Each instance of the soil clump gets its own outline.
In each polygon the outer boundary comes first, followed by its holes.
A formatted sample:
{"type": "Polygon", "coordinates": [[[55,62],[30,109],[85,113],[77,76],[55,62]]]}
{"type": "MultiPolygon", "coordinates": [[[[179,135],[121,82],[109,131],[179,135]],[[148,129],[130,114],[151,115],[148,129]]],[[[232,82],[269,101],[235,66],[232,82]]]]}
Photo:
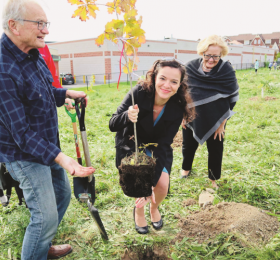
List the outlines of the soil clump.
{"type": "MultiPolygon", "coordinates": [[[[268,101],[275,100],[278,98],[274,97],[267,96],[263,98],[266,100],[264,101],[268,101]]],[[[259,97],[258,96],[254,96],[254,97],[249,98],[249,100],[254,101],[258,101],[259,99],[259,97]]]]}
{"type": "Polygon", "coordinates": [[[181,240],[185,237],[193,237],[198,243],[202,243],[212,238],[221,233],[237,233],[242,239],[250,244],[265,244],[272,237],[276,234],[279,228],[279,223],[276,217],[268,215],[265,211],[249,205],[248,204],[231,202],[231,203],[223,202],[214,206],[210,205],[203,210],[197,211],[183,219],[181,219],[179,223],[181,230],[176,236],[175,240],[181,240]]]}
{"type": "Polygon", "coordinates": [[[138,153],[138,161],[135,165],[135,153],[134,153],[128,157],[124,157],[119,167],[120,173],[120,179],[119,181],[124,194],[130,197],[135,197],[135,198],[152,196],[152,189],[154,178],[156,162],[155,158],[150,157],[143,153],[138,153]]]}
{"type": "Polygon", "coordinates": [[[197,201],[196,200],[192,198],[188,198],[187,200],[183,201],[183,206],[185,206],[185,207],[197,204],[197,201]]]}
{"type": "Polygon", "coordinates": [[[171,260],[173,259],[169,258],[165,252],[165,249],[158,246],[154,246],[154,248],[149,248],[143,249],[145,248],[140,247],[135,250],[126,249],[121,259],[122,260],[171,260]]]}

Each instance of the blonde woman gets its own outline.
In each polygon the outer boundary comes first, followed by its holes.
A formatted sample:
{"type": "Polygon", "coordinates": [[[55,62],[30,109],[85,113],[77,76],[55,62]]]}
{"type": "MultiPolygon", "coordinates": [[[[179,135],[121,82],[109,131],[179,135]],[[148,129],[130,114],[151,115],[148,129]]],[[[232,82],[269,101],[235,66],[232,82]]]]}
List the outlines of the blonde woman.
{"type": "Polygon", "coordinates": [[[218,188],[216,181],[220,178],[223,153],[223,144],[225,133],[225,126],[228,119],[233,114],[232,110],[238,98],[238,92],[239,88],[234,70],[229,62],[223,61],[222,57],[226,56],[228,52],[228,46],[218,35],[213,35],[199,42],[197,49],[197,53],[202,57],[191,61],[186,64],[186,69],[188,77],[188,85],[194,102],[188,106],[196,108],[196,119],[187,124],[183,120],[182,124],[183,130],[183,148],[182,146],[183,160],[181,178],[186,178],[190,174],[195,153],[199,144],[207,143],[208,155],[208,176],[214,188],[218,188]]]}

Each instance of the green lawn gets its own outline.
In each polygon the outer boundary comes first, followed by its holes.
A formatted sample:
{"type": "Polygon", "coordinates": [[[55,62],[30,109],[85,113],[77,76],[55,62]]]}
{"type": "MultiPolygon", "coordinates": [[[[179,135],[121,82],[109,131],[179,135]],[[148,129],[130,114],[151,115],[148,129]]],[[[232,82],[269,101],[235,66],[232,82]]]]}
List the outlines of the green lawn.
{"type": "MultiPolygon", "coordinates": [[[[110,238],[107,242],[102,240],[94,223],[91,218],[86,206],[77,202],[73,194],[70,205],[55,237],[54,244],[69,243],[74,247],[73,253],[63,259],[119,259],[127,247],[131,250],[144,252],[156,246],[166,248],[167,255],[172,259],[274,259],[280,259],[280,232],[266,246],[253,248],[243,247],[231,234],[224,234],[217,236],[213,243],[200,245],[188,238],[176,243],[171,242],[179,230],[178,225],[178,219],[173,216],[178,212],[182,218],[189,214],[183,205],[183,201],[189,198],[197,199],[202,189],[210,186],[207,176],[207,154],[206,145],[199,147],[194,163],[195,174],[187,179],[179,179],[182,157],[180,148],[174,149],[174,159],[171,177],[171,185],[170,194],[163,203],[160,209],[164,219],[164,228],[158,232],[153,230],[147,235],[140,235],[135,232],[132,212],[134,200],[125,196],[118,183],[118,172],[115,165],[114,133],[109,132],[108,123],[110,118],[125,95],[129,90],[129,85],[121,84],[119,92],[114,83],[110,87],[104,85],[93,87],[93,91],[88,92],[89,104],[86,113],[86,124],[92,164],[96,169],[96,182],[97,197],[95,205],[99,210],[103,222],[110,238]]],[[[221,201],[246,203],[269,211],[280,216],[280,118],[279,114],[280,102],[280,71],[275,72],[264,69],[260,69],[257,76],[253,70],[237,71],[240,88],[240,99],[235,108],[236,113],[227,124],[227,128],[223,162],[222,178],[218,183],[220,188],[215,199],[215,204],[221,201]],[[264,85],[264,96],[276,97],[276,100],[266,101],[260,96],[264,85]],[[249,99],[258,95],[258,101],[249,99]]],[[[4,209],[0,204],[0,259],[15,259],[20,257],[21,245],[24,233],[30,217],[29,212],[24,206],[18,207],[15,191],[10,206],[4,209]]],[[[76,156],[71,120],[66,114],[63,108],[59,108],[59,117],[60,139],[63,152],[72,157],[76,156]]],[[[199,206],[192,206],[191,210],[197,210],[199,206]]]]}

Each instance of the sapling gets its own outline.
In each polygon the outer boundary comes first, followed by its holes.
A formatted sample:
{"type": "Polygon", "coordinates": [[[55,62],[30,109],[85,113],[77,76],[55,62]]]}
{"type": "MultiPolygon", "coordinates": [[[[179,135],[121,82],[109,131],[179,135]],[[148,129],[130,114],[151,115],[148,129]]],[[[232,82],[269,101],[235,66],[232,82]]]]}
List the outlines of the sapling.
{"type": "MultiPolygon", "coordinates": [[[[98,46],[103,45],[105,39],[109,40],[116,44],[121,43],[120,71],[121,69],[121,61],[123,56],[125,62],[123,69],[124,73],[128,74],[131,88],[132,104],[134,108],[135,104],[132,89],[132,72],[137,69],[136,63],[138,62],[137,52],[139,47],[146,42],[145,31],[141,29],[142,21],[141,15],[137,21],[136,17],[138,13],[135,6],[137,0],[116,0],[102,4],[98,3],[98,0],[69,0],[67,1],[73,5],[77,5],[78,7],[71,18],[79,17],[81,21],[86,21],[91,17],[96,18],[96,13],[99,9],[98,5],[107,7],[108,13],[111,14],[115,14],[117,19],[114,19],[105,25],[105,30],[102,34],[98,36],[95,42],[98,46]],[[123,15],[122,19],[118,18],[123,15]]],[[[135,165],[138,161],[138,145],[137,138],[136,123],[134,123],[135,151],[135,165]]]]}

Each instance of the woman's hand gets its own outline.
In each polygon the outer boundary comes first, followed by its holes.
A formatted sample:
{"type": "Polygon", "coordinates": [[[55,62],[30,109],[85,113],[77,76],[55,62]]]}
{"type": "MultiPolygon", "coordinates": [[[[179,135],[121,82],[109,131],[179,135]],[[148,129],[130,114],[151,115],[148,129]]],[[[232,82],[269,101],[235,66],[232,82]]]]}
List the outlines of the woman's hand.
{"type": "Polygon", "coordinates": [[[186,123],[185,119],[183,119],[181,125],[183,129],[186,129],[186,123]]]}
{"type": "Polygon", "coordinates": [[[69,112],[70,110],[75,108],[72,104],[72,100],[68,98],[66,98],[65,101],[65,105],[64,105],[67,109],[69,112]]]}
{"type": "Polygon", "coordinates": [[[133,106],[135,107],[134,108],[131,106],[129,107],[128,112],[128,117],[131,122],[136,123],[138,118],[139,109],[137,104],[133,106]]]}
{"type": "Polygon", "coordinates": [[[214,140],[215,140],[218,134],[219,137],[220,142],[222,139],[223,137],[224,139],[225,129],[224,127],[227,120],[226,118],[221,124],[217,130],[215,131],[214,140]]]}
{"type": "Polygon", "coordinates": [[[135,204],[136,208],[141,208],[147,204],[152,201],[154,203],[156,203],[155,199],[154,188],[153,186],[152,189],[152,195],[148,197],[144,197],[136,199],[135,204]]]}

